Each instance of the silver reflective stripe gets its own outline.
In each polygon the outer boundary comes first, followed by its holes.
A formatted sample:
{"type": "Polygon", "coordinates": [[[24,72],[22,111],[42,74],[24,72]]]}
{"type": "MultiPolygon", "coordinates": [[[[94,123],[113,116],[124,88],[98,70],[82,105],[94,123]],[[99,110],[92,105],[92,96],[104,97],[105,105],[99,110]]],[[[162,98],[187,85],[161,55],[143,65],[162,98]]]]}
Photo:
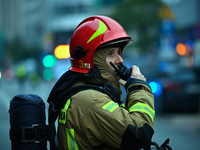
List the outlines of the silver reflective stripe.
{"type": "Polygon", "coordinates": [[[78,145],[75,139],[74,130],[75,129],[66,129],[67,137],[67,141],[69,150],[79,150],[78,145]]]}

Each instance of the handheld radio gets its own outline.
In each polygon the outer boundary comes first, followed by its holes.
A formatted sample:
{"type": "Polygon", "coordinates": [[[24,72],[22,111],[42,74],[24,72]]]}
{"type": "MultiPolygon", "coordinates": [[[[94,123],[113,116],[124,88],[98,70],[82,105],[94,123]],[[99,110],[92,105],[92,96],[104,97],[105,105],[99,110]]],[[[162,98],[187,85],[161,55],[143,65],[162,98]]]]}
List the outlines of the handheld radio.
{"type": "Polygon", "coordinates": [[[118,76],[122,79],[126,81],[131,75],[132,70],[127,68],[126,66],[122,64],[118,65],[118,67],[117,67],[111,62],[110,61],[111,66],[116,70],[118,76]]]}

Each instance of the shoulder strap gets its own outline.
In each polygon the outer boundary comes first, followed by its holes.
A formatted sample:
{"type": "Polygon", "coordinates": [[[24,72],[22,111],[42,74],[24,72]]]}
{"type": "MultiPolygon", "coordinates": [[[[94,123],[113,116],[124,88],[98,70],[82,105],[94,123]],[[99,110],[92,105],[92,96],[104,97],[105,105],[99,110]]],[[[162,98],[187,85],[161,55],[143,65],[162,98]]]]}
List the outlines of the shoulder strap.
{"type": "Polygon", "coordinates": [[[56,103],[51,103],[50,101],[49,112],[49,122],[55,122],[61,109],[62,109],[62,107],[70,97],[76,94],[81,91],[90,89],[95,90],[96,90],[103,93],[108,95],[113,101],[117,102],[116,98],[115,97],[115,93],[111,92],[113,91],[109,89],[112,88],[112,84],[107,84],[103,87],[94,85],[82,85],[74,87],[71,88],[62,93],[55,102],[56,103]]]}

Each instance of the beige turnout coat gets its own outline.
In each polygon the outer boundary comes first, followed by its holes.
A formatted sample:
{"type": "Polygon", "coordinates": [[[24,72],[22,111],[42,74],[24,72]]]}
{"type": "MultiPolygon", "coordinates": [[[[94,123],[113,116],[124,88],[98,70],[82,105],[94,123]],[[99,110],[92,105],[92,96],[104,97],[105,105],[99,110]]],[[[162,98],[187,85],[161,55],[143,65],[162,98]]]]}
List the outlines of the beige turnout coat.
{"type": "MultiPolygon", "coordinates": [[[[153,134],[154,125],[153,124],[155,114],[154,107],[154,100],[153,95],[149,86],[145,84],[139,83],[135,83],[129,85],[127,89],[127,98],[128,104],[126,108],[120,106],[116,103],[107,95],[103,93],[99,92],[95,90],[87,90],[81,91],[70,98],[63,107],[61,111],[59,119],[58,132],[59,150],[66,150],[70,149],[75,150],[91,150],[97,148],[105,150],[125,149],[127,144],[131,149],[135,149],[136,144],[142,142],[144,137],[148,137],[148,134],[153,134]],[[129,92],[130,88],[138,87],[139,85],[142,89],[131,90],[130,94],[129,92]],[[141,131],[145,131],[145,136],[141,131]],[[145,130],[139,130],[141,129],[145,128],[145,130]],[[137,139],[138,141],[134,143],[137,139]]],[[[84,84],[79,81],[78,84],[84,84]]]]}

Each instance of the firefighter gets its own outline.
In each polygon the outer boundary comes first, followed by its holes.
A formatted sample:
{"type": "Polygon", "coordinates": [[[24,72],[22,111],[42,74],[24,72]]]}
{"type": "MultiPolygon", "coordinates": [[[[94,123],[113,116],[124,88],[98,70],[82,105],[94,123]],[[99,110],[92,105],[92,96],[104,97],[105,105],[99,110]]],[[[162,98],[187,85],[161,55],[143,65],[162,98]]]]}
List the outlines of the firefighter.
{"type": "Polygon", "coordinates": [[[141,74],[140,69],[136,66],[130,67],[131,73],[130,77],[126,80],[119,77],[115,69],[111,66],[110,61],[118,68],[123,63],[122,54],[124,48],[131,40],[131,39],[120,24],[111,18],[104,16],[93,16],[85,19],[77,26],[71,38],[70,45],[70,56],[71,66],[67,72],[63,74],[54,86],[47,101],[59,99],[65,91],[71,88],[75,88],[81,85],[94,85],[103,88],[113,95],[113,97],[94,89],[89,89],[80,91],[70,97],[62,106],[58,120],[58,128],[57,132],[58,136],[58,144],[60,150],[91,150],[100,149],[104,150],[131,149],[139,149],[146,148],[148,144],[149,144],[154,133],[154,119],[155,115],[154,106],[154,98],[151,90],[149,86],[146,82],[146,78],[141,74]],[[120,99],[121,93],[121,84],[125,87],[127,94],[126,105],[122,107],[120,99]]]}

